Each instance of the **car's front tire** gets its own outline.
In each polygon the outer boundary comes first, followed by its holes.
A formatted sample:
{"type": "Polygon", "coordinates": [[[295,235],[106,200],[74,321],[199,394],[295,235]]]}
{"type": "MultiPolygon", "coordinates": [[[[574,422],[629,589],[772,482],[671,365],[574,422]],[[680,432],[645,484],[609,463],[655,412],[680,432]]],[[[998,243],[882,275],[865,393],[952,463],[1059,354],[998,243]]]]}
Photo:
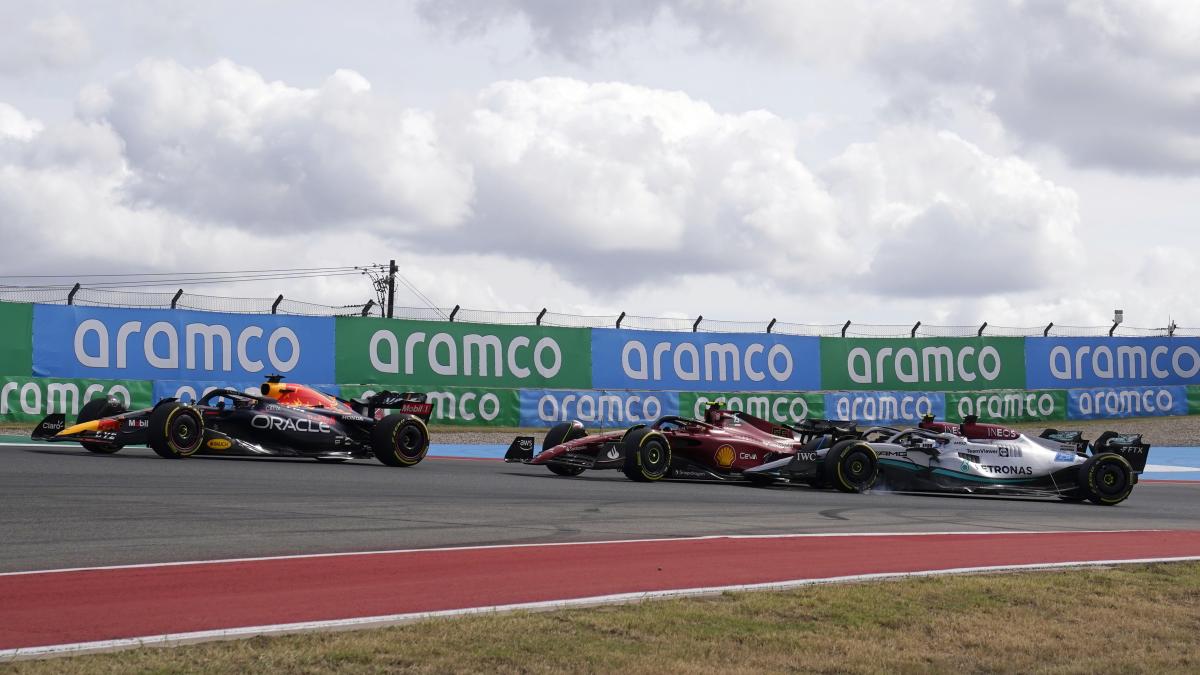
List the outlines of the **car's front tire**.
{"type": "Polygon", "coordinates": [[[151,414],[147,431],[148,444],[159,456],[169,459],[177,459],[190,456],[199,450],[203,442],[204,432],[203,418],[195,408],[175,402],[158,405],[151,414]]]}
{"type": "MultiPolygon", "coordinates": [[[[81,408],[77,418],[76,424],[89,422],[106,417],[123,414],[128,410],[113,397],[97,398],[90,400],[81,408]]],[[[84,440],[79,443],[89,452],[100,454],[112,454],[120,450],[123,446],[118,443],[111,443],[84,440]]]]}
{"type": "Polygon", "coordinates": [[[869,444],[863,441],[851,439],[839,442],[828,451],[823,461],[823,478],[840,491],[850,493],[859,493],[870,489],[878,477],[878,462],[876,454],[869,444]]]}
{"type": "Polygon", "coordinates": [[[671,448],[665,436],[661,433],[648,428],[639,428],[627,434],[624,439],[626,459],[622,471],[629,479],[639,482],[653,482],[661,480],[669,474],[672,462],[671,448]]]}
{"type": "Polygon", "coordinates": [[[394,413],[383,418],[372,431],[372,448],[377,460],[386,465],[396,467],[410,467],[422,462],[429,448],[429,435],[425,424],[418,418],[402,413],[394,413]]]}
{"type": "Polygon", "coordinates": [[[1103,453],[1093,456],[1080,465],[1079,474],[1079,483],[1088,500],[1097,505],[1115,505],[1125,500],[1131,492],[1134,484],[1134,473],[1132,467],[1123,456],[1113,453],[1103,453]]]}
{"type": "MultiPolygon", "coordinates": [[[[586,430],[579,422],[563,422],[552,427],[547,433],[543,441],[542,452],[569,441],[588,436],[586,430]]],[[[586,468],[570,465],[547,463],[547,468],[556,475],[568,477],[578,476],[584,472],[586,468]]]]}

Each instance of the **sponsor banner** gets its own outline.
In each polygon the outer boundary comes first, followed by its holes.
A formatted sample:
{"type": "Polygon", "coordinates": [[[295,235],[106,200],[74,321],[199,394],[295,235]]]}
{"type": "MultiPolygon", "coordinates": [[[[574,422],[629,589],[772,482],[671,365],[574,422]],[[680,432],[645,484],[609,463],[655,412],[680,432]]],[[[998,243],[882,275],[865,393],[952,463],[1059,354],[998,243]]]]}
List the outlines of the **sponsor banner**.
{"type": "Polygon", "coordinates": [[[895,391],[891,392],[835,392],[825,394],[825,414],[830,419],[856,421],[862,423],[885,424],[895,424],[918,423],[925,414],[932,414],[938,419],[944,419],[946,407],[945,394],[940,392],[924,392],[895,391]]]}
{"type": "Polygon", "coordinates": [[[926,338],[904,339],[876,338],[820,338],[821,386],[816,388],[827,390],[906,390],[971,391],[983,389],[1025,389],[1025,364],[1023,338],[1002,338],[926,338]]]}
{"type": "Polygon", "coordinates": [[[997,390],[977,392],[954,392],[946,394],[946,421],[961,422],[966,415],[978,415],[980,422],[1013,423],[1055,420],[1065,420],[1067,413],[1067,394],[1065,390],[1043,390],[1037,391],[1015,390],[997,390]]]}
{"type": "Polygon", "coordinates": [[[231,381],[254,380],[271,373],[287,374],[289,380],[304,382],[333,382],[333,321],[329,318],[228,314],[179,310],[128,309],[35,305],[33,316],[33,374],[42,376],[95,377],[208,381],[224,378],[231,381]]]}
{"type": "Polygon", "coordinates": [[[589,427],[626,427],[640,423],[648,423],[664,415],[679,415],[680,396],[678,392],[642,391],[573,391],[551,390],[520,390],[520,427],[549,427],[564,421],[579,420],[589,427]]]}
{"type": "Polygon", "coordinates": [[[819,419],[825,416],[825,396],[819,393],[798,393],[764,392],[750,393],[740,392],[734,393],[712,392],[703,393],[683,392],[679,394],[680,415],[697,419],[703,419],[704,408],[712,401],[722,401],[727,409],[745,412],[749,414],[775,423],[794,424],[806,419],[819,419]]]}
{"type": "Polygon", "coordinates": [[[147,407],[152,404],[152,387],[150,381],[128,380],[99,380],[68,378],[48,378],[0,376],[0,422],[39,422],[45,416],[52,413],[65,413],[71,422],[84,404],[93,398],[114,396],[127,408],[132,410],[147,407]]]}
{"type": "Polygon", "coordinates": [[[32,373],[32,337],[33,306],[29,304],[5,303],[0,302],[0,374],[28,376],[32,373]]]}
{"type": "Polygon", "coordinates": [[[1137,338],[1026,338],[1027,386],[1031,388],[1082,388],[1200,384],[1200,338],[1185,337],[1137,338]]]}
{"type": "MultiPolygon", "coordinates": [[[[464,426],[517,427],[520,422],[519,397],[518,391],[513,389],[492,389],[447,387],[432,390],[418,389],[421,393],[425,393],[433,407],[430,423],[434,424],[464,426]]],[[[341,385],[341,394],[344,399],[360,399],[383,390],[402,391],[395,386],[383,385],[341,385]]]]}
{"type": "Polygon", "coordinates": [[[591,334],[592,366],[592,385],[599,388],[692,391],[800,391],[820,389],[819,338],[766,334],[715,334],[625,330],[621,329],[592,329],[591,334]]]}
{"type": "Polygon", "coordinates": [[[1187,386],[1188,415],[1200,414],[1200,385],[1187,386]]]}
{"type": "Polygon", "coordinates": [[[394,387],[433,386],[474,386],[512,388],[547,386],[570,388],[591,387],[591,359],[588,329],[495,325],[344,317],[336,319],[337,341],[336,368],[339,381],[384,383],[394,387]]]}
{"type": "Polygon", "coordinates": [[[1188,392],[1185,386],[1165,386],[1159,387],[1115,388],[1068,391],[1068,403],[1067,418],[1073,420],[1086,419],[1188,415],[1188,392]]]}
{"type": "MultiPolygon", "coordinates": [[[[236,389],[254,395],[261,395],[261,380],[229,381],[222,380],[218,381],[211,380],[205,381],[183,380],[158,380],[154,382],[153,395],[156,402],[164,398],[176,398],[183,402],[193,402],[213,390],[220,388],[236,389]]],[[[314,388],[325,393],[338,396],[340,388],[336,385],[318,384],[309,384],[314,388]]]]}

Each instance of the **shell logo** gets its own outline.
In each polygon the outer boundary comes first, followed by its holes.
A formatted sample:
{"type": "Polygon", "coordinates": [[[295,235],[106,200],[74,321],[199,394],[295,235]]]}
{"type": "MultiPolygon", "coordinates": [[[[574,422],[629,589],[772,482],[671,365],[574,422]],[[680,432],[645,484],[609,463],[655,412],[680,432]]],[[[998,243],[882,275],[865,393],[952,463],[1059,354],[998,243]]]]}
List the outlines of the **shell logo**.
{"type": "Polygon", "coordinates": [[[727,468],[731,467],[735,458],[735,453],[734,448],[730,445],[722,445],[717,450],[715,456],[715,460],[720,467],[727,468]]]}
{"type": "Polygon", "coordinates": [[[231,442],[227,440],[218,438],[207,441],[206,446],[211,449],[216,450],[224,450],[231,447],[231,442]]]}

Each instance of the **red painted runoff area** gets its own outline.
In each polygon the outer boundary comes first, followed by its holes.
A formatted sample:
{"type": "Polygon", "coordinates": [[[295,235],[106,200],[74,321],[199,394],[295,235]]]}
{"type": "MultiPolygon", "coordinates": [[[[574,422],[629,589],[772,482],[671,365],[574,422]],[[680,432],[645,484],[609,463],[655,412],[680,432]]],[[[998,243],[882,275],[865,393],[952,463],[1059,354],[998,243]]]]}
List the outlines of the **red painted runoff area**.
{"type": "Polygon", "coordinates": [[[1200,556],[1200,531],[1121,531],[1116,532],[738,537],[405,551],[0,575],[0,650],[176,633],[562,600],[627,593],[990,566],[1200,556]]]}

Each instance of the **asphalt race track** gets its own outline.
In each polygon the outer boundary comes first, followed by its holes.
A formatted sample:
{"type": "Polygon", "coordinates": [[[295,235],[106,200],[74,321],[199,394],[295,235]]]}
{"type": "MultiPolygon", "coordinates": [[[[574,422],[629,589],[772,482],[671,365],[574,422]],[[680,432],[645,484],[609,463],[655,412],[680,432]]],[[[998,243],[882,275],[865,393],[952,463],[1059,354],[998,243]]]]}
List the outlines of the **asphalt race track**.
{"type": "Polygon", "coordinates": [[[638,484],[613,471],[590,473],[572,479],[556,477],[544,469],[484,460],[429,459],[413,469],[394,469],[367,460],[330,465],[308,460],[217,458],[164,461],[145,448],[128,448],[112,456],[93,455],[75,446],[30,445],[0,448],[0,572],[77,567],[282,555],[474,545],[593,541],[677,536],[802,533],[1163,529],[1192,529],[1200,522],[1200,483],[1145,482],[1136,487],[1129,501],[1112,508],[1047,500],[886,494],[851,495],[800,488],[758,488],[728,484],[682,483],[638,484]]]}

